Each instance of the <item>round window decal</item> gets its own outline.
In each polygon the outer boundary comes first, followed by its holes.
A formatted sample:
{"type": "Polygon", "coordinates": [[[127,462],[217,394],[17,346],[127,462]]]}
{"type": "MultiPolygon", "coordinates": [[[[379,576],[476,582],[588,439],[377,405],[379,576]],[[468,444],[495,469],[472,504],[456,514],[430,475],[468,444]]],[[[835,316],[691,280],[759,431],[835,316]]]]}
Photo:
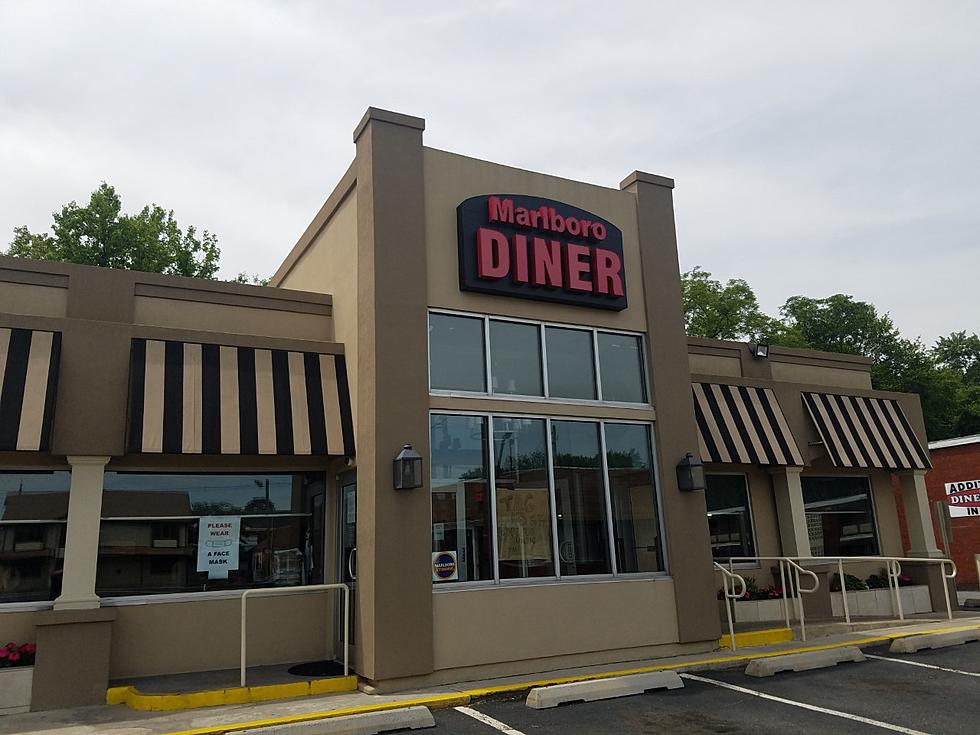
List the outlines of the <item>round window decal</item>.
{"type": "Polygon", "coordinates": [[[433,552],[432,559],[432,575],[433,581],[454,581],[458,579],[458,571],[457,556],[455,551],[445,551],[441,552],[433,552]]]}

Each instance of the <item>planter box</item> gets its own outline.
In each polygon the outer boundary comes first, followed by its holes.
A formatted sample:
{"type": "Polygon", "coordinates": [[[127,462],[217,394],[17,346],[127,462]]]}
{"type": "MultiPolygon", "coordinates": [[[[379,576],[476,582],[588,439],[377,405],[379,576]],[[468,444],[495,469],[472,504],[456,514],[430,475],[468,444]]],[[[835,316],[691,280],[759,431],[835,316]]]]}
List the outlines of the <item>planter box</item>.
{"type": "MultiPolygon", "coordinates": [[[[781,598],[769,600],[739,600],[734,603],[734,616],[735,622],[743,623],[752,622],[785,621],[785,616],[783,610],[783,602],[781,598]]],[[[795,618],[795,601],[791,598],[789,602],[791,619],[795,618]]]]}
{"type": "MultiPolygon", "coordinates": [[[[852,591],[847,592],[848,609],[852,616],[881,617],[898,617],[894,602],[894,593],[890,588],[879,589],[852,591]]],[[[899,587],[903,611],[906,615],[933,612],[928,586],[924,585],[899,587]]],[[[844,617],[844,611],[841,592],[831,592],[832,613],[836,617],[844,617]]]]}
{"type": "Polygon", "coordinates": [[[23,713],[30,710],[33,673],[34,666],[20,666],[0,669],[0,715],[23,713]]]}

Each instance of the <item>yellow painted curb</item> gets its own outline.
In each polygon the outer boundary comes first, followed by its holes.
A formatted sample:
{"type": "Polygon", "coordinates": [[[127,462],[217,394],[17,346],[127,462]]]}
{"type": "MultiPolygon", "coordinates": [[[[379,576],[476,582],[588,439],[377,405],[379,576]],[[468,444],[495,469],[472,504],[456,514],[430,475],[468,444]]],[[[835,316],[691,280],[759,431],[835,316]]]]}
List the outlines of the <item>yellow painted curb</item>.
{"type": "Polygon", "coordinates": [[[431,709],[446,708],[469,704],[474,699],[497,694],[521,692],[537,687],[591,680],[596,680],[665,670],[692,669],[718,664],[745,662],[755,659],[813,651],[826,650],[847,646],[864,646],[910,636],[968,630],[974,630],[979,627],[975,624],[938,628],[920,631],[903,630],[865,638],[828,644],[805,646],[774,651],[722,656],[674,664],[669,664],[574,676],[537,680],[469,690],[456,694],[436,695],[429,697],[366,705],[306,714],[171,732],[164,735],[220,735],[254,728],[280,725],[416,706],[426,706],[431,709]]]}
{"type": "Polygon", "coordinates": [[[194,729],[170,732],[164,735],[220,735],[254,728],[276,726],[381,711],[418,706],[425,706],[431,709],[440,709],[464,705],[470,703],[470,697],[466,694],[447,694],[408,700],[404,700],[297,715],[194,729]]]}
{"type": "MultiPolygon", "coordinates": [[[[791,628],[776,628],[735,633],[735,642],[738,647],[746,647],[768,645],[786,642],[793,640],[793,633],[791,628]]],[[[731,636],[725,633],[719,641],[719,648],[731,649],[731,636]]]]}
{"type": "Polygon", "coordinates": [[[124,704],[132,709],[142,711],[174,711],[233,704],[242,704],[323,694],[355,691],[357,687],[357,676],[349,676],[253,687],[239,687],[215,690],[172,694],[149,694],[140,692],[133,686],[112,687],[107,691],[106,704],[124,704]]]}

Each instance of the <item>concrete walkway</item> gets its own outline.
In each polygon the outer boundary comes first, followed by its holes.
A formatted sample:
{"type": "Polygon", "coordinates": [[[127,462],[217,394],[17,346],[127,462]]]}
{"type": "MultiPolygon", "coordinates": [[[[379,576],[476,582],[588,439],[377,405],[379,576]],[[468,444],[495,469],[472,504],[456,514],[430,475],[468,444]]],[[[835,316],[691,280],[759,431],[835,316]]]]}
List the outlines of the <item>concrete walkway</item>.
{"type": "Polygon", "coordinates": [[[773,656],[792,651],[822,649],[847,645],[868,646],[892,638],[944,630],[980,627],[980,615],[897,627],[892,626],[828,636],[803,643],[795,641],[732,651],[720,650],[711,653],[545,672],[534,675],[465,682],[454,685],[388,695],[369,694],[361,692],[315,696],[245,705],[236,705],[171,712],[137,712],[122,705],[89,707],[0,717],[0,735],[39,733],[50,735],[87,735],[91,733],[109,733],[113,735],[150,735],[233,732],[246,725],[273,724],[421,704],[434,708],[455,706],[498,693],[520,691],[534,685],[550,684],[656,670],[699,671],[741,667],[754,658],[773,656]]]}

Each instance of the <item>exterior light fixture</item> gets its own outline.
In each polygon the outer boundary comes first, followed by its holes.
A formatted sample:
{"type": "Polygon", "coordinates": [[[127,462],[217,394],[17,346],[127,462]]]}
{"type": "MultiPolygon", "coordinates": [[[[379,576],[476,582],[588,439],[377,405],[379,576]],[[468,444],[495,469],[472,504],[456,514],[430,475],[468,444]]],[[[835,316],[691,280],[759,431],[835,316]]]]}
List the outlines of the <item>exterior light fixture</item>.
{"type": "Polygon", "coordinates": [[[393,461],[393,482],[395,490],[412,489],[422,487],[422,456],[414,450],[411,444],[405,444],[393,461]]]}
{"type": "Polygon", "coordinates": [[[706,486],[704,468],[703,464],[700,459],[691,453],[687,453],[685,457],[679,462],[676,469],[677,473],[678,488],[682,491],[704,491],[706,486]]]}
{"type": "Polygon", "coordinates": [[[751,350],[753,354],[756,359],[767,359],[769,356],[769,345],[765,343],[758,343],[752,347],[751,350]]]}

